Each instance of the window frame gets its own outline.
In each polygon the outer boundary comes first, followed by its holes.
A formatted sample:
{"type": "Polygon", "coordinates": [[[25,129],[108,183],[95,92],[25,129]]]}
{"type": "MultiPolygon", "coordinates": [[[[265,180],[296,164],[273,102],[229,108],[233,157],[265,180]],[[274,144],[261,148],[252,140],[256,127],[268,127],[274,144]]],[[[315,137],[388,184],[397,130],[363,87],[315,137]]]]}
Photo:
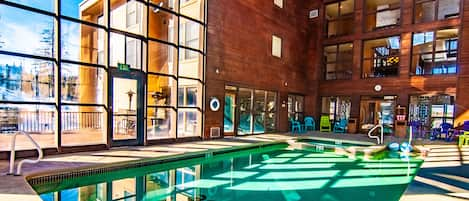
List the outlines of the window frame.
{"type": "Polygon", "coordinates": [[[327,17],[324,17],[324,27],[325,25],[324,32],[325,38],[333,38],[348,35],[354,34],[355,32],[355,30],[354,29],[351,33],[341,34],[337,34],[329,36],[328,29],[330,21],[331,22],[338,22],[343,20],[347,20],[350,17],[355,24],[355,9],[356,5],[355,1],[357,0],[352,0],[353,2],[353,12],[348,14],[342,15],[341,8],[341,4],[346,1],[348,0],[341,0],[329,3],[328,3],[324,5],[325,16],[326,16],[327,10],[327,6],[334,4],[337,4],[337,8],[338,10],[336,19],[328,20],[327,17]]]}
{"type": "Polygon", "coordinates": [[[401,26],[402,18],[403,18],[402,5],[402,0],[399,0],[399,4],[397,7],[393,7],[391,6],[388,8],[383,9],[379,10],[371,10],[367,9],[367,1],[372,1],[370,0],[364,0],[363,13],[363,28],[364,32],[370,32],[382,30],[386,29],[390,29],[394,28],[399,27],[401,26]],[[396,24],[383,26],[379,27],[376,27],[376,21],[374,24],[372,29],[370,30],[367,29],[367,17],[371,15],[375,15],[375,16],[379,13],[389,11],[396,11],[394,10],[398,10],[400,11],[399,14],[398,22],[396,24]]]}
{"type": "MultiPolygon", "coordinates": [[[[421,0],[418,3],[421,4],[429,2],[434,2],[434,8],[433,15],[433,19],[429,21],[423,21],[417,22],[417,15],[416,17],[417,12],[416,11],[417,5],[417,1],[419,1],[420,0],[413,0],[413,11],[412,20],[413,24],[417,24],[434,22],[447,20],[456,19],[460,19],[462,14],[463,6],[463,0],[459,0],[458,11],[459,9],[457,16],[451,16],[447,18],[443,19],[438,19],[440,0],[421,0]]],[[[451,14],[454,15],[456,14],[451,14]]]]}
{"type": "MultiPolygon", "coordinates": [[[[360,74],[361,79],[387,78],[398,77],[399,77],[400,73],[401,59],[401,54],[402,44],[401,35],[399,34],[397,35],[385,36],[383,37],[375,38],[364,40],[362,42],[362,47],[360,63],[361,67],[361,76],[360,74]],[[365,61],[371,61],[375,60],[374,55],[369,58],[365,58],[365,43],[369,41],[384,39],[386,40],[394,37],[398,37],[399,39],[399,53],[395,54],[399,57],[399,61],[397,65],[397,71],[396,75],[388,76],[374,76],[372,77],[368,76],[364,76],[364,65],[365,61]]],[[[371,65],[371,68],[374,69],[375,64],[374,61],[371,65]]],[[[384,47],[382,46],[373,46],[372,49],[379,47],[384,47]]],[[[388,57],[392,57],[391,53],[388,57]]],[[[373,73],[374,75],[374,70],[373,73]]]]}
{"type": "MultiPolygon", "coordinates": [[[[341,43],[338,44],[328,45],[323,46],[323,80],[327,81],[336,80],[351,80],[353,76],[353,70],[354,64],[353,66],[354,53],[353,55],[354,48],[353,41],[349,42],[341,43]],[[327,65],[331,64],[335,64],[336,68],[338,63],[339,64],[347,63],[342,59],[343,52],[341,55],[340,46],[345,45],[350,45],[348,44],[352,45],[352,50],[351,48],[352,53],[352,57],[350,63],[351,61],[351,67],[350,69],[351,73],[349,78],[337,79],[338,78],[332,79],[327,79],[327,73],[328,75],[327,69],[327,65]],[[332,47],[330,46],[335,46],[336,52],[335,50],[335,55],[336,59],[335,62],[329,62],[327,61],[327,57],[325,54],[325,48],[328,47],[332,47]]],[[[336,72],[338,71],[333,71],[336,72]]]]}
{"type": "Polygon", "coordinates": [[[459,72],[459,64],[460,54],[459,56],[460,50],[461,28],[459,27],[443,27],[445,28],[434,29],[426,31],[416,32],[412,32],[411,40],[410,63],[409,76],[440,76],[457,75],[459,72]],[[435,55],[439,53],[445,53],[449,54],[454,51],[456,51],[456,61],[454,62],[456,65],[456,69],[455,73],[444,73],[434,74],[433,72],[433,68],[435,64],[435,55]],[[457,33],[458,35],[457,39],[451,38],[449,40],[445,40],[445,45],[446,45],[448,41],[453,41],[451,42],[457,41],[457,43],[456,50],[450,49],[442,51],[436,51],[437,47],[437,32],[440,31],[444,30],[448,30],[450,29],[458,29],[457,33]],[[433,35],[432,46],[432,52],[430,52],[414,53],[414,35],[417,34],[423,34],[430,33],[430,31],[433,35]],[[416,70],[413,65],[413,60],[415,56],[425,55],[429,54],[433,55],[432,56],[431,61],[432,70],[430,74],[418,74],[415,72],[416,70]]]}

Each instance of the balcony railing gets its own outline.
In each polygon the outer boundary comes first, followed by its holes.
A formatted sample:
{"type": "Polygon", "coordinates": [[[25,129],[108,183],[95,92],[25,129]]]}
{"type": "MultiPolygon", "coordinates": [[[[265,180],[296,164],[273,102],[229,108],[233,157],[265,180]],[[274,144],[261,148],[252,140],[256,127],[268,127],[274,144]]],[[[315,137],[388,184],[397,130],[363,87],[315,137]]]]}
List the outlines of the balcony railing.
{"type": "MultiPolygon", "coordinates": [[[[11,132],[16,130],[23,131],[27,133],[53,133],[55,129],[56,121],[55,112],[51,111],[21,111],[13,112],[9,111],[5,116],[5,112],[0,121],[1,132],[11,132]]],[[[98,129],[102,128],[104,121],[104,117],[103,112],[62,112],[61,119],[62,117],[62,131],[70,132],[71,131],[76,131],[82,129],[98,129]]]]}

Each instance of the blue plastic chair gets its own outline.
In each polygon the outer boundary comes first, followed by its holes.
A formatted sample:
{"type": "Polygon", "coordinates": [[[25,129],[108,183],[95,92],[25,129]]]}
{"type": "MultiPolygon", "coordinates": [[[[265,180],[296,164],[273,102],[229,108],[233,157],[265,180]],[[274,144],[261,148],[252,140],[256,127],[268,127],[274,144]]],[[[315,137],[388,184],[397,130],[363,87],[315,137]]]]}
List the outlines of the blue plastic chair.
{"type": "Polygon", "coordinates": [[[290,119],[291,127],[291,133],[294,133],[296,129],[297,133],[302,133],[303,131],[301,123],[298,121],[296,121],[292,119],[290,119]]]}
{"type": "Polygon", "coordinates": [[[431,135],[430,140],[441,139],[442,139],[442,135],[445,134],[445,139],[446,141],[450,141],[451,137],[450,129],[453,127],[452,124],[446,123],[442,123],[439,128],[434,128],[432,131],[432,137],[431,135]]]}
{"type": "Polygon", "coordinates": [[[444,123],[442,124],[441,125],[441,133],[444,133],[445,135],[445,140],[447,141],[451,141],[452,133],[450,131],[453,127],[453,125],[449,123],[444,123]]]}
{"type": "Polygon", "coordinates": [[[305,126],[305,131],[308,131],[308,128],[311,128],[311,130],[316,130],[314,118],[309,116],[308,116],[304,118],[304,123],[305,121],[304,128],[305,126]]]}
{"type": "Polygon", "coordinates": [[[333,132],[336,133],[345,133],[347,129],[347,125],[348,123],[347,119],[340,119],[337,123],[336,121],[333,128],[333,132]]]}

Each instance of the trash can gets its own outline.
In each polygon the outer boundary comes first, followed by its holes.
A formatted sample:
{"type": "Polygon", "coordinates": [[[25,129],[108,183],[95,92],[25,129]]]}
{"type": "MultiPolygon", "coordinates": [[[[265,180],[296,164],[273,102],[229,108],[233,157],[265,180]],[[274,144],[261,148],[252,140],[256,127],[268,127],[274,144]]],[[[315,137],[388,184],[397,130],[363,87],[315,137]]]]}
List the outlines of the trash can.
{"type": "Polygon", "coordinates": [[[347,127],[348,129],[348,133],[357,133],[357,118],[349,118],[347,127]]]}

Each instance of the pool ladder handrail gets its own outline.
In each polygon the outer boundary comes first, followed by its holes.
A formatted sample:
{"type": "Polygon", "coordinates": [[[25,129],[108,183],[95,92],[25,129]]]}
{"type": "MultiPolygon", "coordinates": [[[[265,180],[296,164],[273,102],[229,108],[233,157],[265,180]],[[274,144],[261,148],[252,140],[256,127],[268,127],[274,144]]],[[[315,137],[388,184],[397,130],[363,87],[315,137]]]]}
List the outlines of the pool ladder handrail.
{"type": "Polygon", "coordinates": [[[377,144],[382,144],[384,139],[383,140],[384,132],[384,128],[382,124],[377,124],[379,125],[374,126],[368,133],[369,138],[376,139],[377,139],[377,144]],[[372,136],[373,131],[377,129],[378,128],[382,129],[381,130],[381,137],[376,136],[372,136]]]}
{"type": "Polygon", "coordinates": [[[17,131],[19,132],[14,133],[12,137],[11,142],[10,162],[9,171],[8,175],[13,175],[17,176],[21,175],[21,169],[24,163],[36,164],[37,163],[43,158],[43,152],[41,148],[35,140],[28,134],[22,131],[17,131]],[[16,149],[15,144],[16,146],[16,136],[20,133],[26,136],[34,145],[38,152],[38,157],[36,160],[26,159],[21,160],[18,164],[16,174],[14,174],[14,166],[16,149]]]}

